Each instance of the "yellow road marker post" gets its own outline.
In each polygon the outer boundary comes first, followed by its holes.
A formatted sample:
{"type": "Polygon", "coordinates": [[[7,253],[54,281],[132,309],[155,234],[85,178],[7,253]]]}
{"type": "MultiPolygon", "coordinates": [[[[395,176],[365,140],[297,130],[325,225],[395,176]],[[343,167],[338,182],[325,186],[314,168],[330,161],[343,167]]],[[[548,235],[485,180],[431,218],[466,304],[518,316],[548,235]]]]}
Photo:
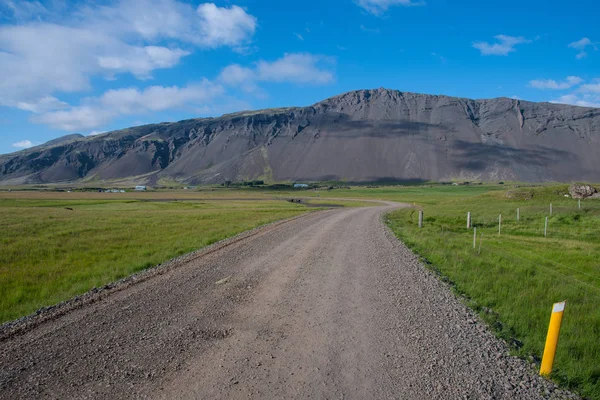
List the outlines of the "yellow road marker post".
{"type": "Polygon", "coordinates": [[[561,324],[566,301],[555,303],[553,307],[550,321],[540,371],[540,375],[549,375],[552,371],[553,364],[556,352],[561,324]]]}

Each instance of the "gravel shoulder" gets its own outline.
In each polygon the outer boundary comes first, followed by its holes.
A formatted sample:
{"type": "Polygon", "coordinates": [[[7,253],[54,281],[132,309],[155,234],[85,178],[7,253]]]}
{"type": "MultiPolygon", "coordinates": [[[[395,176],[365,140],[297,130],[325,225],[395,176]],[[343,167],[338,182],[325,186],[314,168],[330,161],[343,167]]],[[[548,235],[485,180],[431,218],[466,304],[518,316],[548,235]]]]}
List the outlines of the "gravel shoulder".
{"type": "Polygon", "coordinates": [[[480,320],[401,243],[383,226],[382,214],[401,205],[389,204],[382,206],[331,210],[312,213],[284,223],[270,225],[208,252],[179,261],[177,266],[45,321],[0,340],[0,398],[178,398],[223,399],[253,398],[502,399],[576,398],[536,375],[526,362],[509,355],[506,346],[494,337],[480,320]]]}

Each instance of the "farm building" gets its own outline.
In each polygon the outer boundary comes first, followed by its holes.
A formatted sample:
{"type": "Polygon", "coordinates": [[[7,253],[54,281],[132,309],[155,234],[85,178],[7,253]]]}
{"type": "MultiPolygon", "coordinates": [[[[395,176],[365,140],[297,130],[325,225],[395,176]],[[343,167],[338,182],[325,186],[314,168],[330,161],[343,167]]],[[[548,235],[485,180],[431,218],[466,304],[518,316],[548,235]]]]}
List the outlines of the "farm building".
{"type": "Polygon", "coordinates": [[[136,186],[135,189],[137,191],[146,191],[147,189],[147,187],[145,186],[136,186]]]}
{"type": "Polygon", "coordinates": [[[310,186],[307,184],[300,183],[296,183],[292,186],[295,188],[307,188],[310,186]]]}

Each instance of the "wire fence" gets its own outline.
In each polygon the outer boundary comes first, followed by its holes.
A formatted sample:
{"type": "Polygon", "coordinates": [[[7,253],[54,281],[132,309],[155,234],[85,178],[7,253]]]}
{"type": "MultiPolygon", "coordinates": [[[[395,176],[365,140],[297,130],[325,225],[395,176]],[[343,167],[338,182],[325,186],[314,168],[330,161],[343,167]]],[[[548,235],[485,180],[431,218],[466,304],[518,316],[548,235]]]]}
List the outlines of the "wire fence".
{"type": "MultiPolygon", "coordinates": [[[[474,225],[479,229],[473,256],[478,255],[479,252],[484,253],[490,253],[516,264],[538,268],[550,273],[557,278],[561,279],[560,284],[573,286],[564,279],[592,290],[594,294],[600,296],[600,274],[591,274],[547,258],[538,253],[528,252],[529,256],[535,258],[535,260],[526,258],[502,248],[502,241],[510,241],[510,245],[520,251],[528,251],[525,244],[521,244],[515,239],[522,239],[504,232],[499,236],[496,230],[484,229],[480,226],[474,225]],[[568,270],[577,275],[583,275],[599,283],[598,286],[582,280],[572,275],[563,273],[556,269],[568,270]],[[555,268],[547,267],[544,263],[554,266],[555,268]]],[[[472,247],[473,241],[473,228],[469,229],[464,228],[464,232],[459,232],[456,228],[440,225],[440,235],[449,235],[465,243],[465,248],[472,247]]]]}
{"type": "MultiPolygon", "coordinates": [[[[534,246],[560,246],[562,240],[583,240],[590,251],[600,253],[600,240],[595,243],[594,239],[600,236],[600,230],[590,230],[590,226],[580,228],[576,225],[583,216],[593,219],[592,223],[600,226],[600,202],[583,204],[580,210],[576,201],[575,204],[546,206],[538,205],[515,207],[501,207],[503,212],[495,215],[488,212],[479,214],[470,212],[471,228],[467,228],[467,211],[464,216],[454,215],[441,215],[427,216],[427,208],[425,212],[423,235],[438,228],[441,235],[449,235],[464,243],[466,248],[473,247],[473,239],[474,227],[478,231],[473,255],[479,255],[480,252],[492,254],[514,264],[545,271],[559,281],[561,285],[588,289],[596,296],[600,296],[600,264],[597,265],[598,274],[569,266],[568,263],[553,260],[539,253],[545,250],[541,247],[533,251],[527,247],[534,246]],[[545,238],[545,216],[551,216],[547,234],[545,238]],[[502,215],[502,223],[500,233],[498,228],[500,215],[502,215]],[[514,251],[506,250],[507,243],[514,251]],[[526,258],[517,253],[526,253],[526,258]],[[517,214],[521,217],[517,221],[517,214]],[[552,216],[549,215],[552,207],[552,216]]],[[[416,214],[412,212],[409,218],[414,227],[416,214]]],[[[593,271],[594,265],[589,265],[593,271]]]]}

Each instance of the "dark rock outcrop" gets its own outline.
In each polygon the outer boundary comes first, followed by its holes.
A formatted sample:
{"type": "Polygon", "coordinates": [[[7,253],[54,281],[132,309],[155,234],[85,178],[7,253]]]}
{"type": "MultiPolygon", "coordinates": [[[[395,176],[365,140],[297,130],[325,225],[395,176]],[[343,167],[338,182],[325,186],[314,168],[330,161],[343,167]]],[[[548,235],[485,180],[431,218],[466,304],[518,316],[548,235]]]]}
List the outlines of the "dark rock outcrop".
{"type": "Polygon", "coordinates": [[[0,157],[0,184],[36,183],[70,181],[132,179],[151,184],[164,177],[192,184],[261,179],[272,181],[309,181],[342,180],[350,182],[382,181],[471,180],[502,181],[510,180],[535,182],[548,181],[598,180],[600,172],[597,156],[600,152],[600,109],[545,103],[535,103],[505,98],[478,100],[408,93],[383,89],[348,92],[307,107],[274,109],[235,113],[216,118],[205,118],[141,126],[90,137],[72,138],[0,157]]]}

